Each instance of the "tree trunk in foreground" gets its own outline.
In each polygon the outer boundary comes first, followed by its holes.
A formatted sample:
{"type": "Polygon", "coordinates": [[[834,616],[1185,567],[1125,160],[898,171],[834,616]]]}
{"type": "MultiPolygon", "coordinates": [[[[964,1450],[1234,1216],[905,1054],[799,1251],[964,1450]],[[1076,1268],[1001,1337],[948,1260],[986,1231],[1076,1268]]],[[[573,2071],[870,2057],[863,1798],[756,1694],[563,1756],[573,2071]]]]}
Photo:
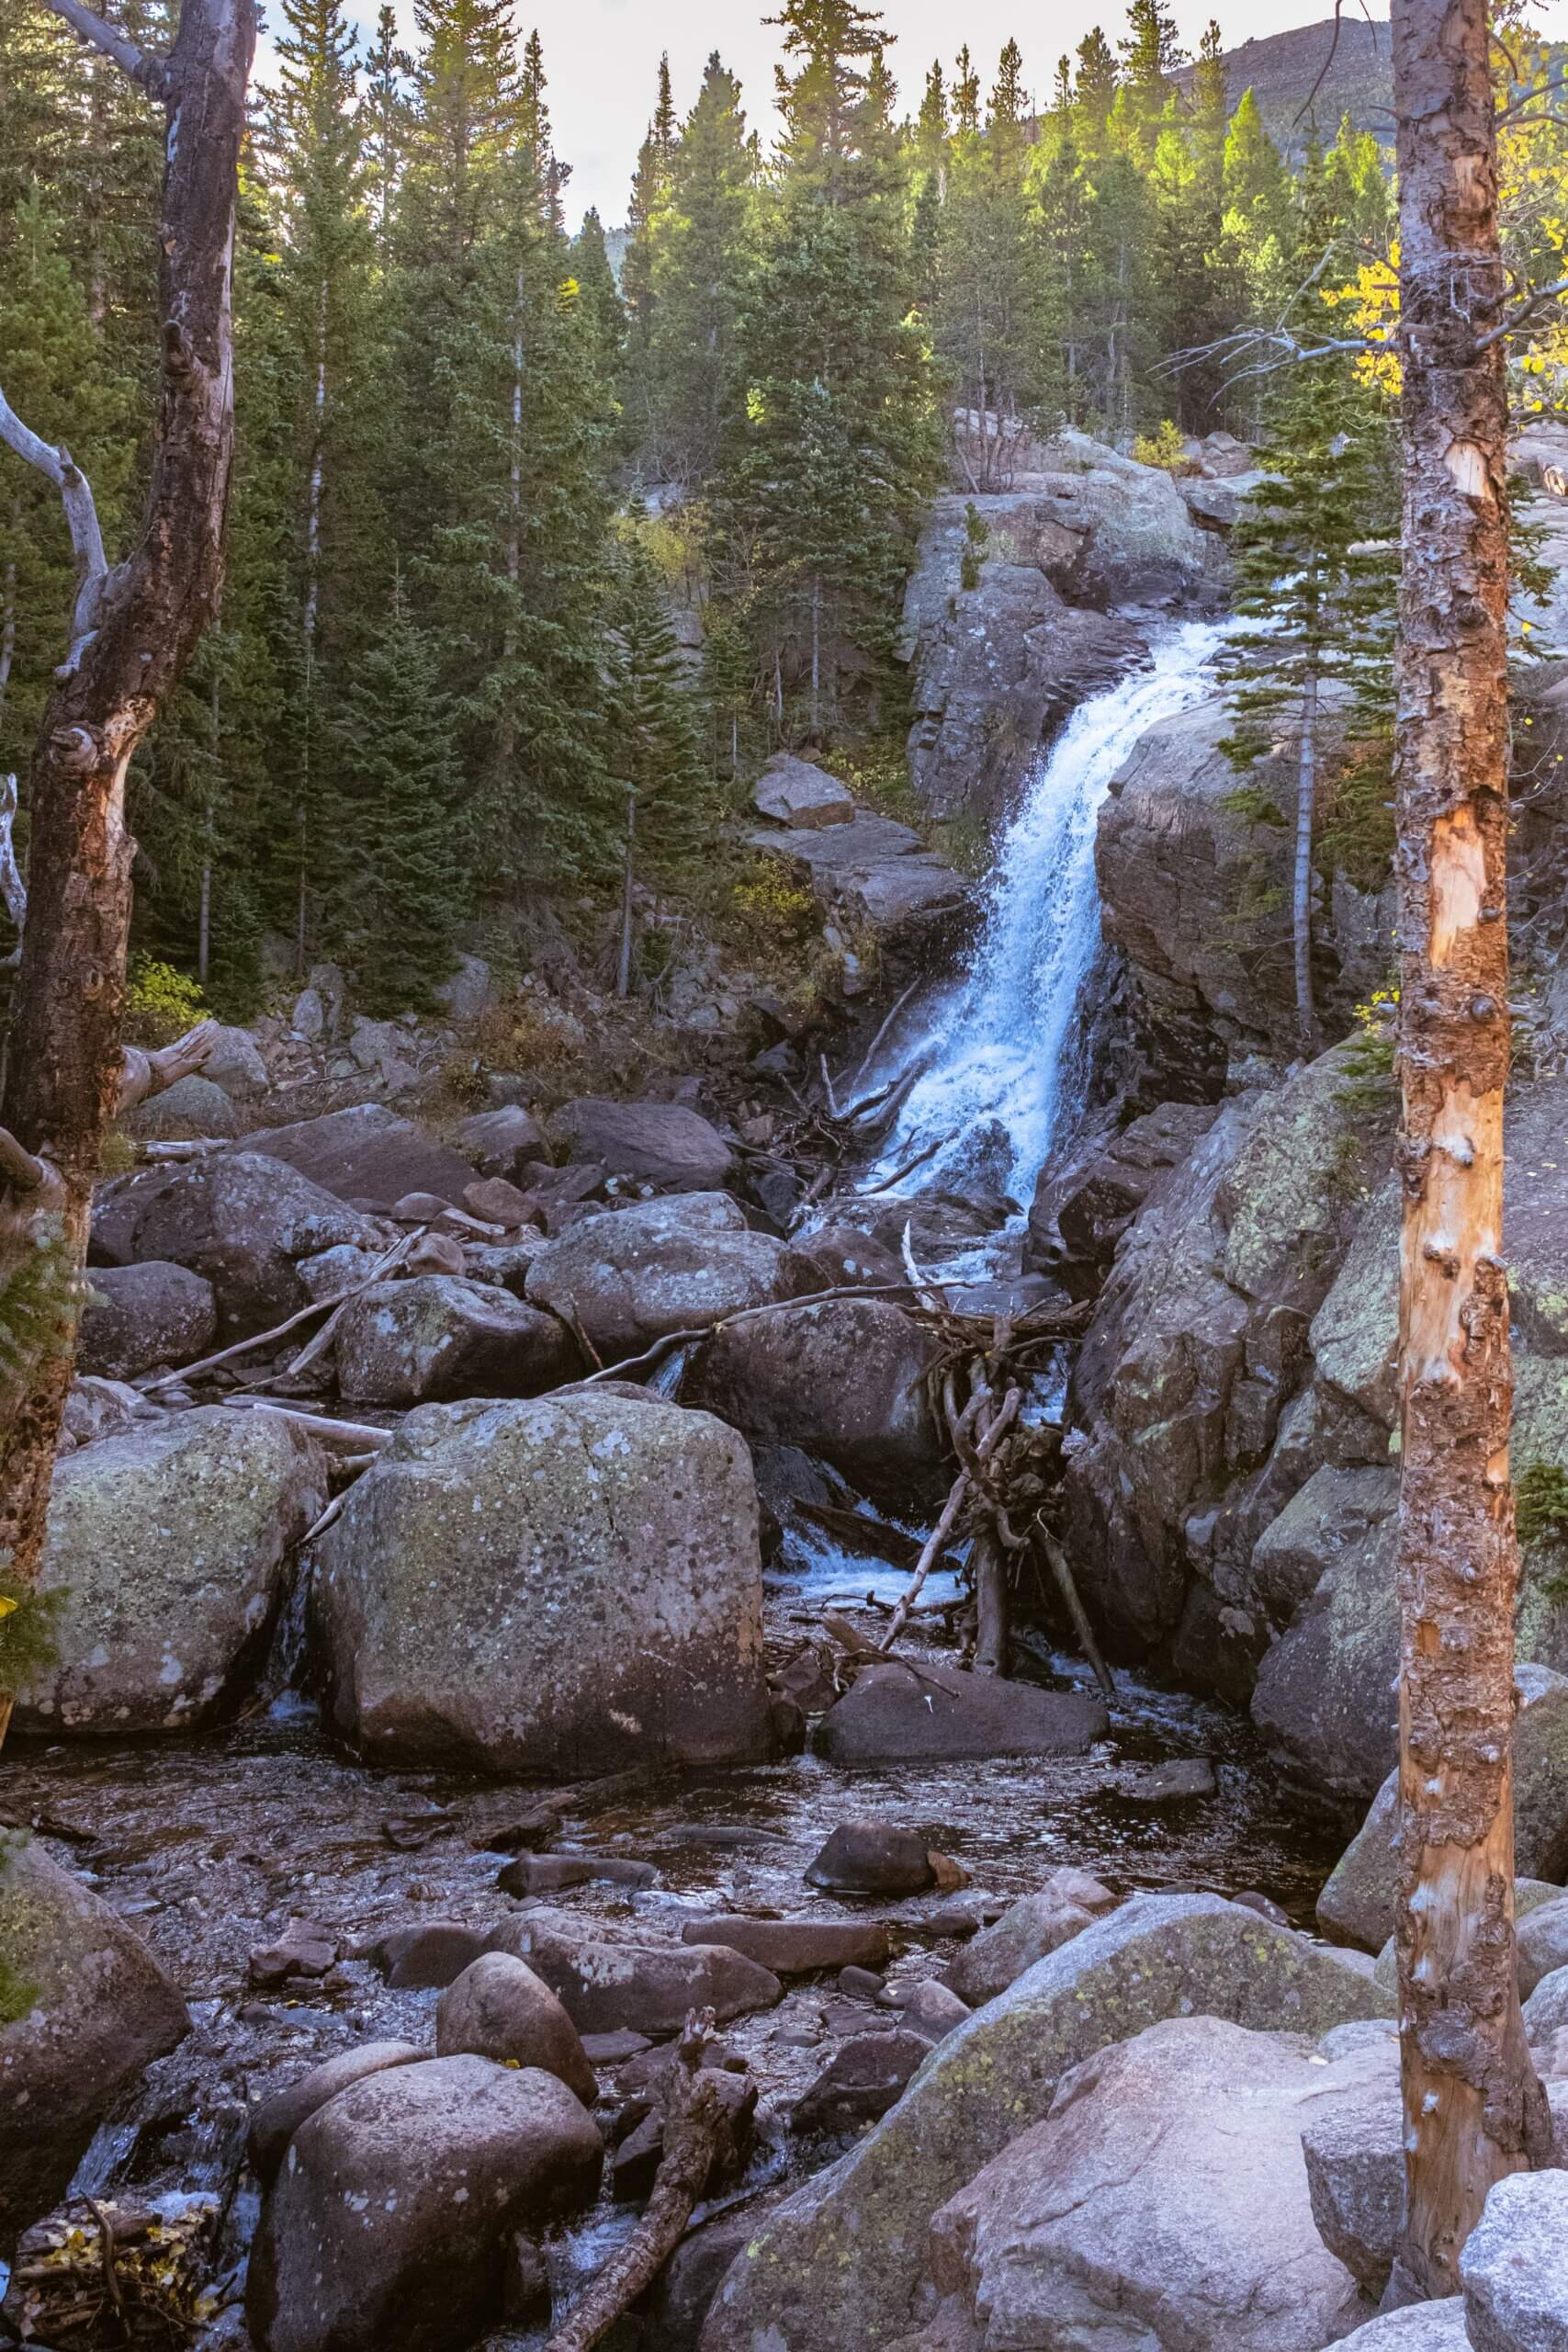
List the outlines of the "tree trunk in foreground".
{"type": "Polygon", "coordinates": [[[1292,920],[1294,985],[1299,1038],[1304,1052],[1315,1051],[1316,1023],[1312,976],[1312,864],[1316,787],[1316,760],[1319,715],[1319,681],[1314,668],[1303,687],[1301,734],[1299,748],[1292,889],[1292,920]]]}
{"type": "Polygon", "coordinates": [[[1510,1050],[1506,887],[1508,740],[1505,623],[1507,587],[1503,305],[1486,0],[1393,0],[1393,37],[1400,186],[1404,553],[1396,673],[1403,1120],[1397,1157],[1404,1193],[1400,1318],[1403,1455],[1398,1574],[1402,1628],[1398,1951],[1408,2192],[1400,2257],[1405,2291],[1439,2297],[1459,2291],[1458,2257],[1495,2180],[1549,2158],[1550,2121],[1524,2041],[1516,1982],[1512,1786],[1513,1623],[1517,1557],[1508,1464],[1511,1373],[1502,1235],[1504,1098],[1510,1050]]]}
{"type": "MultiPolygon", "coordinates": [[[[36,442],[0,404],[11,447],[55,479],[71,521],[81,583],[69,652],[46,705],[31,768],[29,899],[0,1135],[0,1270],[45,1238],[56,1240],[69,1267],[84,1264],[93,1182],[104,1132],[121,1104],[154,1090],[162,1075],[139,1056],[122,1063],[119,1037],[134,847],[125,822],[125,779],[131,757],[165,702],[216,607],[233,442],[231,297],[237,172],[255,27],[251,0],[184,0],[174,49],[166,60],[145,55],[81,0],[48,0],[80,36],[108,53],[167,111],[161,232],[162,385],[151,485],[131,555],[112,571],[105,564],[89,489],[65,454],[36,442]]],[[[0,1399],[0,1548],[11,1552],[10,1576],[30,1584],[39,1566],[54,1455],[72,1366],[73,1334],[67,1329],[18,1393],[0,1399]]]]}

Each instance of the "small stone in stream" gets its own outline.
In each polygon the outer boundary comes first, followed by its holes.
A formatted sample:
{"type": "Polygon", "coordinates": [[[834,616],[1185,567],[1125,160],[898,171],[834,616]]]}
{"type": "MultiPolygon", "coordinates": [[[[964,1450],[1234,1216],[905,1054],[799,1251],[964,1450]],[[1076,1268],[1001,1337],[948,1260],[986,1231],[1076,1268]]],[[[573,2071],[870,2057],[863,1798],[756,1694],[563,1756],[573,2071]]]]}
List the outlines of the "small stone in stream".
{"type": "Polygon", "coordinates": [[[839,1764],[864,1764],[1028,1755],[1082,1754],[1109,1729],[1104,1702],[1077,1691],[1055,1691],[927,1662],[916,1675],[893,1664],[867,1668],[821,1721],[816,1737],[817,1753],[839,1764]]]}
{"type": "Polygon", "coordinates": [[[524,1854],[500,1871],[496,1883],[500,1890],[517,1898],[554,1893],[597,1882],[616,1883],[639,1888],[656,1883],[658,1874],[651,1865],[625,1859],[575,1854],[524,1854]]]}
{"type": "Polygon", "coordinates": [[[931,1978],[916,1984],[900,2008],[901,2023],[932,2042],[942,2041],[972,2014],[967,2005],[946,1985],[931,1978]]]}
{"type": "Polygon", "coordinates": [[[596,2067],[617,2066],[650,2048],[648,2037],[625,2030],[581,2036],[582,2047],[591,2064],[596,2067]]]}
{"type": "Polygon", "coordinates": [[[547,2267],[541,2246],[536,2239],[524,2232],[513,2234],[506,2249],[502,2303],[503,2320],[515,2327],[542,2329],[548,2325],[552,2315],[552,2297],[547,2267]]]}
{"type": "Polygon", "coordinates": [[[932,1849],[927,1857],[934,1885],[938,1893],[947,1894],[957,1893],[969,1884],[969,1873],[963,1864],[951,1856],[932,1849]]]}
{"type": "Polygon", "coordinates": [[[852,1965],[841,1970],[837,1981],[837,1989],[846,1996],[874,2001],[884,1993],[886,1981],[883,1976],[866,1968],[852,1965]]]}
{"type": "Polygon", "coordinates": [[[1122,1791],[1122,1795],[1137,1803],[1159,1805],[1213,1796],[1217,1787],[1213,1768],[1207,1758],[1176,1759],[1140,1772],[1122,1791]]]}
{"type": "Polygon", "coordinates": [[[812,2049],[819,2047],[824,2037],[824,2030],[819,2026],[802,2024],[781,2026],[773,2029],[767,2038],[771,2044],[781,2049],[812,2049]]]}
{"type": "Polygon", "coordinates": [[[290,1918],[273,1944],[254,1948],[249,1954],[249,1974],[253,1983],[259,1985],[277,1984],[293,1975],[323,1977],[337,1959],[337,1940],[331,1931],[303,1918],[290,1918]]]}
{"type": "Polygon", "coordinates": [[[613,2189],[617,2200],[641,2201],[651,2189],[663,2149],[663,2116],[650,2109],[618,2144],[612,2164],[613,2189]]]}
{"type": "Polygon", "coordinates": [[[860,2033],[840,2046],[818,2079],[794,2106],[791,2123],[798,2132],[844,2132],[887,2114],[931,2052],[931,2043],[920,2034],[900,2029],[878,2033],[860,2033]]]}
{"type": "Polygon", "coordinates": [[[826,2030],[836,2037],[863,2034],[869,2032],[891,2032],[898,2022],[897,2011],[874,2007],[869,2013],[865,2005],[857,2000],[839,1998],[827,2001],[819,2013],[826,2030]]]}
{"type": "Polygon", "coordinates": [[[929,1850],[919,1833],[873,1821],[841,1823],[831,1834],[806,1872],[807,1883],[829,1891],[897,1894],[924,1891],[934,1883],[929,1850]]]}
{"type": "Polygon", "coordinates": [[[434,1273],[464,1276],[466,1272],[466,1259],[463,1246],[453,1234],[433,1231],[424,1234],[415,1242],[404,1262],[405,1269],[410,1276],[434,1273]]]}
{"type": "MultiPolygon", "coordinates": [[[[676,2058],[676,2045],[671,2041],[633,2055],[618,2071],[615,2086],[617,2095],[628,2098],[659,2090],[676,2058]]],[[[716,2040],[707,2044],[702,2062],[703,2070],[745,2073],[747,2061],[727,2042],[716,2040]]]]}
{"type": "Polygon", "coordinates": [[[505,1953],[490,1952],[474,1961],[442,1995],[436,2010],[435,2039],[438,2057],[468,2053],[491,2058],[503,2064],[539,2068],[558,2077],[589,2108],[598,2098],[597,2078],[578,2034],[557,1997],[525,1963],[505,1953]]]}
{"type": "Polygon", "coordinates": [[[770,1731],[773,1748],[777,1756],[785,1757],[804,1754],[807,1737],[807,1723],[805,1712],[792,1697],[775,1691],[770,1694],[769,1712],[770,1731]]]}
{"type": "Polygon", "coordinates": [[[379,1938],[366,1953],[381,1972],[389,1989],[407,1990],[446,1987],[475,1960],[491,1947],[490,1934],[456,1921],[438,1919],[392,1930],[379,1938]]]}
{"type": "Polygon", "coordinates": [[[1232,1895],[1228,1898],[1240,1906],[1251,1910],[1279,1927],[1289,1928],[1292,1924],[1288,1915],[1278,1904],[1265,1894],[1256,1890],[1248,1890],[1232,1895]]]}
{"type": "Polygon", "coordinates": [[[786,1660],[778,1672],[771,1677],[771,1684],[775,1692],[791,1699],[807,1714],[824,1713],[840,1696],[832,1670],[832,1653],[825,1643],[808,1640],[786,1660]]]}
{"type": "Polygon", "coordinates": [[[262,2100],[251,2113],[247,2154],[259,2180],[266,2187],[275,2177],[295,2132],[324,2104],[354,2083],[389,2068],[420,2061],[429,2054],[405,2041],[388,2039],[359,2044],[310,2069],[293,2085],[262,2100]]]}
{"type": "Polygon", "coordinates": [[[536,1222],[540,1205],[534,1195],[525,1193],[504,1177],[494,1176],[466,1186],[463,1204],[474,1216],[511,1230],[536,1222]]]}
{"type": "Polygon", "coordinates": [[[782,1846],[789,1842],[778,1833],[759,1827],[681,1824],[661,1833],[660,1842],[668,1845],[707,1847],[716,1849],[752,1850],[782,1846]]]}
{"type": "Polygon", "coordinates": [[[388,2069],[341,2092],[299,2129],[263,2211],[247,2280],[247,2314],[254,2341],[265,2352],[459,2352],[497,2324],[502,2315],[506,2249],[513,2235],[589,2206],[596,2194],[604,2154],[600,2135],[576,2098],[556,2077],[535,2069],[510,2070],[478,2056],[458,2056],[388,2069]]]}
{"type": "Polygon", "coordinates": [[[538,1850],[547,1846],[560,1834],[562,1823],[560,1815],[543,1805],[531,1811],[491,1825],[476,1824],[472,1839],[479,1850],[538,1850]]]}
{"type": "Polygon", "coordinates": [[[868,1971],[885,1966],[890,1953],[887,1923],[878,1920],[766,1919],[731,1916],[704,1917],[688,1921],[682,1930],[683,1943],[722,1945],[739,1951],[778,1975],[804,1974],[851,1966],[868,1971]]]}

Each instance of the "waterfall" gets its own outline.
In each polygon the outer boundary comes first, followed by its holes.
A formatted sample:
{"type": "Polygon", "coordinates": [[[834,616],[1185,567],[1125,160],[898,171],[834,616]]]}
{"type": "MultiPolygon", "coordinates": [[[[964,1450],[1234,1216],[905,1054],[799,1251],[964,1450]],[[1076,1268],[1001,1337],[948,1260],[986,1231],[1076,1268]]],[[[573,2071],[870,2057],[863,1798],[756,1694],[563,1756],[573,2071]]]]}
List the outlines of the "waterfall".
{"type": "Polygon", "coordinates": [[[1078,706],[1049,752],[1041,754],[1016,814],[998,848],[980,936],[965,976],[927,1009],[925,1036],[910,1057],[908,1033],[887,1058],[923,1066],[872,1180],[885,1182],[928,1147],[940,1146],[894,1190],[961,1189],[980,1170],[1014,1198],[1025,1202],[1064,1120],[1075,1108],[1071,1049],[1079,1000],[1101,942],[1094,849],[1098,814],[1111,783],[1149,728],[1205,698],[1213,690],[1207,669],[1224,632],[1220,625],[1190,622],[1172,628],[1155,642],[1146,666],[1078,706]]]}

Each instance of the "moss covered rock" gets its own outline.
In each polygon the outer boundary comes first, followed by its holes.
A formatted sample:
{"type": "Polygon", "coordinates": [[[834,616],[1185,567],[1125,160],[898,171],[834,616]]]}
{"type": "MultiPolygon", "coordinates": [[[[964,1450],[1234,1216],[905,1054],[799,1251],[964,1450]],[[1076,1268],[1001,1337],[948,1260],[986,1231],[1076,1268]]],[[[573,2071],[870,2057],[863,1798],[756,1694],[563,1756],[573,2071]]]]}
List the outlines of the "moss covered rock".
{"type": "Polygon", "coordinates": [[[11,1843],[0,1850],[0,2250],[61,2196],[95,2129],[114,2098],[151,2061],[174,2048],[189,2028],[183,1999],[152,1953],[107,1905],[34,1843],[11,1843]]]}
{"type": "Polygon", "coordinates": [[[842,2346],[889,2346],[912,2329],[928,2259],[927,2227],[933,2214],[1010,2141],[1045,2117],[1062,2076],[1099,2049],[1127,2040],[1164,2017],[1214,2015],[1252,2029],[1320,2035],[1337,2023],[1391,2013],[1387,1994],[1296,1936],[1213,1895],[1138,1896],[1043,1960],[937,2047],[894,2110],[841,2160],[795,2191],[747,2243],[715,2298],[702,2340],[702,2352],[842,2352],[842,2346]]]}

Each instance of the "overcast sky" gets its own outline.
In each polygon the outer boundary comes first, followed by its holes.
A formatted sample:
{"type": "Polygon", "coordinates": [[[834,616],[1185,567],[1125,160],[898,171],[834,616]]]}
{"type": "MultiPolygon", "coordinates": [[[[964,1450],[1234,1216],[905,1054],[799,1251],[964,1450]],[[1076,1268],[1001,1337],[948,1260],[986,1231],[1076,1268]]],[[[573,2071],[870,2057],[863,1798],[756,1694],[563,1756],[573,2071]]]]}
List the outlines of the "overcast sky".
{"type": "MultiPolygon", "coordinates": [[[[544,43],[558,152],[573,168],[568,193],[574,221],[589,205],[596,206],[608,227],[624,221],[630,175],[651,108],[660,52],[670,53],[677,105],[683,115],[694,99],[706,57],[716,47],[744,85],[750,121],[771,136],[773,77],[778,35],[761,18],[777,11],[779,0],[516,0],[516,21],[524,33],[536,24],[544,43]]],[[[884,0],[883,17],[896,42],[889,54],[908,112],[916,107],[926,68],[937,54],[949,61],[961,41],[967,39],[987,78],[1002,44],[1015,35],[1023,48],[1030,86],[1042,100],[1047,96],[1057,58],[1099,20],[1114,40],[1122,29],[1122,0],[884,0]]],[[[1192,47],[1211,16],[1218,13],[1228,48],[1247,40],[1329,17],[1324,0],[1175,0],[1183,40],[1192,47]]],[[[367,32],[373,24],[378,0],[348,0],[348,13],[367,32]]],[[[256,70],[261,79],[270,75],[272,46],[264,39],[256,70]]],[[[406,39],[412,37],[412,0],[397,0],[406,39]]],[[[1548,16],[1562,15],[1568,0],[1549,0],[1548,16]]],[[[1371,14],[1386,17],[1386,0],[1371,0],[1371,14]]]]}

